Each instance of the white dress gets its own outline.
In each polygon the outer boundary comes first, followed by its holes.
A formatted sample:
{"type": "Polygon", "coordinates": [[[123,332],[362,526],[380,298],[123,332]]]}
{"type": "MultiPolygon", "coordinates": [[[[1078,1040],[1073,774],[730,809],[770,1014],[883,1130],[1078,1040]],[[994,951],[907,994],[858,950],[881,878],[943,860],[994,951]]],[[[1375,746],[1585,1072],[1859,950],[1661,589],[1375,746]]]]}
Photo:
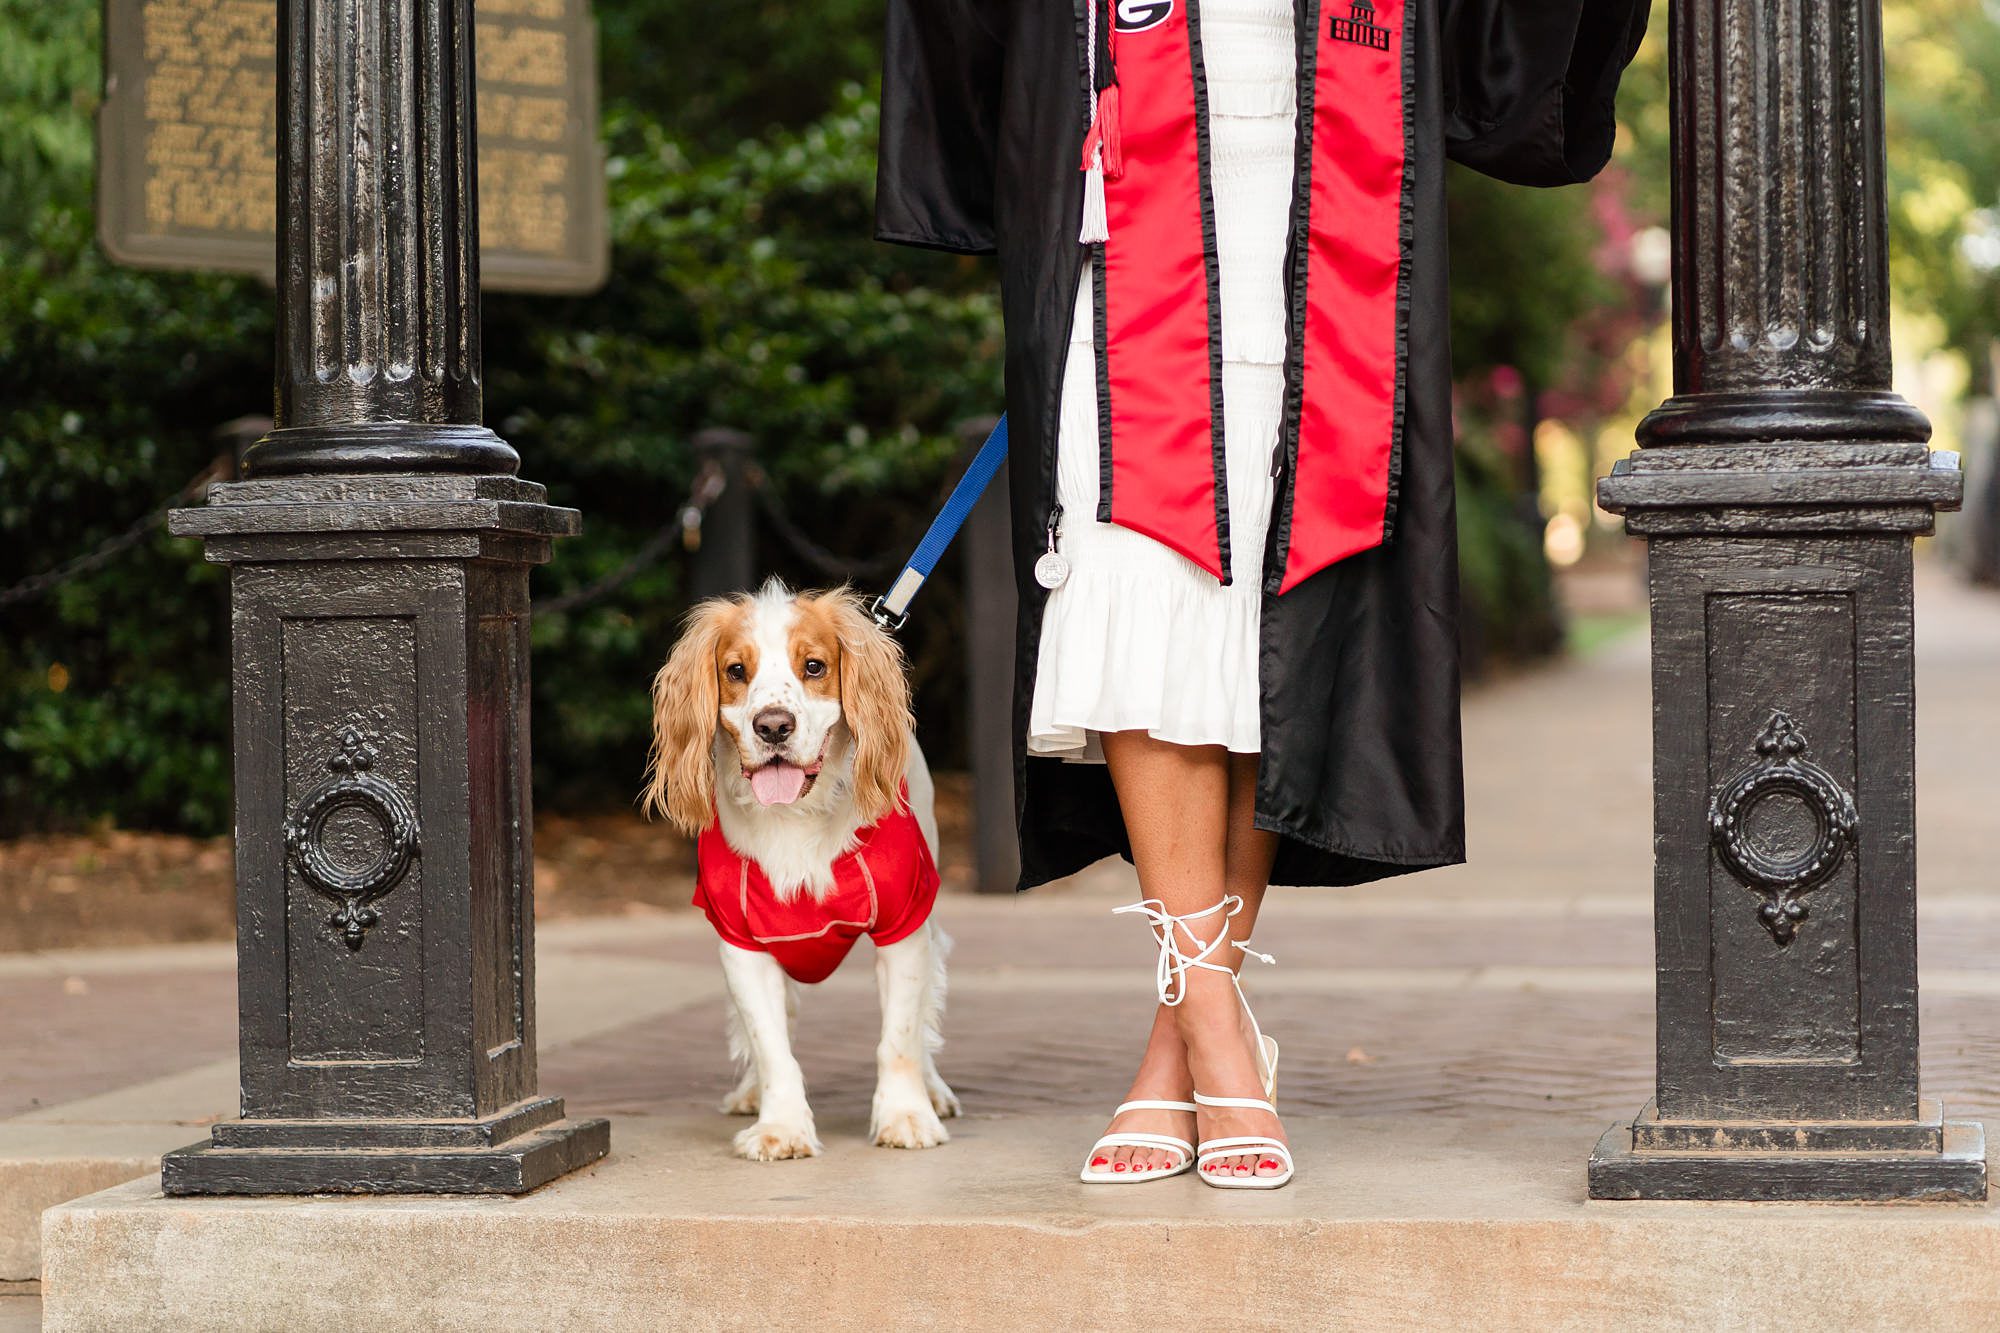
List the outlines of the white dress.
{"type": "Polygon", "coordinates": [[[1100,732],[1139,729],[1167,742],[1260,751],[1258,662],[1261,568],[1273,497],[1270,463],[1281,428],[1286,325],[1282,274],[1294,173],[1296,95],[1293,0],[1202,0],[1201,18],[1210,118],[1210,161],[1220,274],[1225,452],[1232,568],[1228,586],[1151,537],[1097,520],[1099,457],[1091,274],[1086,267],[1073,318],[1059,423],[1057,494],[1064,516],[1059,549],[1071,564],[1068,578],[1046,601],[1028,733],[1030,753],[1101,763],[1100,732]]]}

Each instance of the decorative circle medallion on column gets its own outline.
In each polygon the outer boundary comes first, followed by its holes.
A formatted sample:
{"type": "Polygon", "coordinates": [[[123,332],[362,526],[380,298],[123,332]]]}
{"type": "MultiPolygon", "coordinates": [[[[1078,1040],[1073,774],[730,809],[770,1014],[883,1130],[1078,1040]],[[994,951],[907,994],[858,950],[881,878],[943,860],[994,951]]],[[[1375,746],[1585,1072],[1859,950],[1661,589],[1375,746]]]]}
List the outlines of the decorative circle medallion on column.
{"type": "Polygon", "coordinates": [[[307,793],[285,823],[285,840],[289,858],[310,887],[341,904],[328,923],[338,928],[350,949],[360,949],[367,929],[378,922],[378,915],[369,905],[396,888],[419,851],[419,831],[414,809],[399,788],[369,772],[377,756],[373,746],[356,726],[342,732],[339,751],[327,762],[334,775],[307,793]],[[380,846],[371,862],[358,866],[343,864],[327,846],[328,823],[335,814],[352,809],[368,815],[380,828],[380,846]]]}
{"type": "Polygon", "coordinates": [[[1787,713],[1776,711],[1755,745],[1761,758],[1713,794],[1710,815],[1711,841],[1726,866],[1742,883],[1766,897],[1758,916],[1780,947],[1788,946],[1810,911],[1802,896],[1834,875],[1856,845],[1859,819],[1853,796],[1826,770],[1806,757],[1807,737],[1787,713]],[[1758,832],[1756,816],[1784,801],[1800,808],[1811,822],[1811,834],[1803,840],[1780,837],[1776,849],[1758,832]]]}

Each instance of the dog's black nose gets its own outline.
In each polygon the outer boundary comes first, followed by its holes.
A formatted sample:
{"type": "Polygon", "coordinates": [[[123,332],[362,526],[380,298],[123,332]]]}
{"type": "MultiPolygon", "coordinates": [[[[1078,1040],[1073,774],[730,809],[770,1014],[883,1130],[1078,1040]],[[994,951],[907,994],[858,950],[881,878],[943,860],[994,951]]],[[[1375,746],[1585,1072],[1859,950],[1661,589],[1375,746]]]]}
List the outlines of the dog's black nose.
{"type": "Polygon", "coordinates": [[[762,741],[773,746],[782,744],[789,739],[796,727],[796,719],[790,711],[774,707],[762,710],[754,716],[752,724],[755,733],[762,741]]]}

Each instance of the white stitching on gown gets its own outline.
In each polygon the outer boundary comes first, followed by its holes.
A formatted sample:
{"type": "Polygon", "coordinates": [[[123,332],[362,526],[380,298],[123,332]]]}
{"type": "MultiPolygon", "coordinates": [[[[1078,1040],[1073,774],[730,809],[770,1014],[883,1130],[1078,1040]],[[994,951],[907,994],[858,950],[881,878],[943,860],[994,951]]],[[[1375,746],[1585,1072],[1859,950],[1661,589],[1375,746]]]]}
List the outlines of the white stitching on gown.
{"type": "Polygon", "coordinates": [[[1142,729],[1159,739],[1187,745],[1218,744],[1245,754],[1260,750],[1258,663],[1261,567],[1273,496],[1271,462],[1281,425],[1286,328],[1282,273],[1294,168],[1295,52],[1292,0],[1203,0],[1201,16],[1210,116],[1210,158],[1220,270],[1226,471],[1230,513],[1232,581],[1227,587],[1185,558],[1140,533],[1096,521],[1099,457],[1091,274],[1087,265],[1073,318],[1059,422],[1057,496],[1065,514],[1059,548],[1072,564],[1069,578],[1046,601],[1028,736],[1029,752],[1101,763],[1098,732],[1142,729]]]}

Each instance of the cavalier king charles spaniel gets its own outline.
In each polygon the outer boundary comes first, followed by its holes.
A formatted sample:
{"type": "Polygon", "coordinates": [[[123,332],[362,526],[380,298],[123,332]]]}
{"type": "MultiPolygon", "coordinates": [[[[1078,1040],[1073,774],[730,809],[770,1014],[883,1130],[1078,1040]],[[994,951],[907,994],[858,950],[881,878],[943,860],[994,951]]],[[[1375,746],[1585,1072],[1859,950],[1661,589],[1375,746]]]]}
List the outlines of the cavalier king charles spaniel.
{"type": "Polygon", "coordinates": [[[800,986],[825,979],[863,933],[873,938],[882,1023],[870,1133],[878,1146],[927,1149],[948,1140],[941,1118],[958,1114],[959,1103],[934,1066],[946,993],[945,956],[951,942],[930,918],[938,887],[933,781],[914,738],[910,694],[899,647],[849,590],[794,594],[775,578],[756,593],[704,601],[690,612],[682,637],[653,682],[654,736],[644,803],[697,841],[697,903],[719,933],[729,1004],[729,1046],[741,1076],[721,1109],[758,1118],[734,1138],[735,1153],[755,1161],[814,1156],[822,1150],[791,1042],[800,986]]]}

